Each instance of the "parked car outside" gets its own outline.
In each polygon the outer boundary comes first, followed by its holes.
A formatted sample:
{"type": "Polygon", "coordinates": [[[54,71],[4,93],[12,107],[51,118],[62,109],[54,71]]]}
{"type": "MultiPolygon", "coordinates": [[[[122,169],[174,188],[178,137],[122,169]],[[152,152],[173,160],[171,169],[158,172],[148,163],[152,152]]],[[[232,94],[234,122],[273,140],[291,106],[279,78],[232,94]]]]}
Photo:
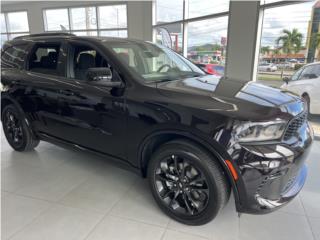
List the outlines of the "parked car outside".
{"type": "Polygon", "coordinates": [[[189,225],[201,225],[213,219],[226,204],[232,190],[238,212],[261,214],[276,210],[290,202],[302,189],[307,173],[305,162],[313,140],[313,132],[308,122],[306,105],[296,94],[254,83],[221,78],[204,72],[188,60],[164,46],[136,40],[99,37],[80,37],[59,32],[18,37],[6,43],[2,50],[1,73],[2,92],[1,97],[1,117],[4,133],[10,145],[17,151],[27,151],[35,148],[40,140],[97,154],[139,174],[148,179],[153,197],[161,209],[173,219],[189,225]]]}
{"type": "Polygon", "coordinates": [[[285,83],[280,88],[291,91],[296,93],[304,99],[307,104],[310,114],[320,114],[320,62],[315,62],[317,63],[308,64],[302,67],[297,71],[293,75],[291,78],[287,77],[284,78],[285,83]]]}
{"type": "Polygon", "coordinates": [[[275,64],[271,63],[263,63],[258,66],[258,71],[261,72],[274,72],[278,70],[277,66],[275,64]]]}
{"type": "Polygon", "coordinates": [[[276,64],[278,70],[279,69],[292,69],[293,68],[291,63],[287,62],[283,62],[276,64]]]}
{"type": "Polygon", "coordinates": [[[202,69],[204,71],[209,74],[218,76],[222,76],[224,75],[225,67],[221,65],[217,64],[209,64],[199,63],[195,63],[195,65],[202,69]]]}

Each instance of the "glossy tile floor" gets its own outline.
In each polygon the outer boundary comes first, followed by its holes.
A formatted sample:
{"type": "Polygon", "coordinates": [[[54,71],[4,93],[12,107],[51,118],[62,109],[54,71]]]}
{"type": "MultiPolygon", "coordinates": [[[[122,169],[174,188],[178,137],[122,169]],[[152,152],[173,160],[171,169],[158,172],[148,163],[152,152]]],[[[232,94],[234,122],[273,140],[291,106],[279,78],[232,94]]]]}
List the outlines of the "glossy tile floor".
{"type": "Polygon", "coordinates": [[[1,169],[2,229],[2,239],[23,240],[80,240],[84,239],[93,240],[116,240],[120,239],[153,240],[161,239],[170,240],[199,240],[203,239],[220,240],[271,240],[283,239],[294,240],[320,240],[320,142],[316,142],[313,146],[308,164],[309,168],[309,177],[302,193],[290,204],[281,210],[271,214],[259,216],[249,215],[241,215],[240,219],[235,211],[233,198],[214,221],[206,225],[197,227],[186,226],[171,220],[159,210],[152,198],[146,181],[131,173],[117,168],[100,158],[90,155],[60,148],[50,144],[42,142],[36,150],[28,153],[13,152],[2,135],[1,169]]]}

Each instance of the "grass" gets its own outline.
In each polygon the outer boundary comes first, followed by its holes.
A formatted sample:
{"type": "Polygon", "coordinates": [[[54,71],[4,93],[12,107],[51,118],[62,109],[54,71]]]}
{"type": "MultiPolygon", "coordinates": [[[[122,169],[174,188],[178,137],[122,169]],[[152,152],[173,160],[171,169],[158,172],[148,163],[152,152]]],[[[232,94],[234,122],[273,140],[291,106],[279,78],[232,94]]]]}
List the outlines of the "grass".
{"type": "Polygon", "coordinates": [[[259,74],[258,76],[258,80],[264,80],[269,81],[267,80],[272,81],[282,81],[281,76],[282,75],[278,75],[264,74],[259,74]]]}

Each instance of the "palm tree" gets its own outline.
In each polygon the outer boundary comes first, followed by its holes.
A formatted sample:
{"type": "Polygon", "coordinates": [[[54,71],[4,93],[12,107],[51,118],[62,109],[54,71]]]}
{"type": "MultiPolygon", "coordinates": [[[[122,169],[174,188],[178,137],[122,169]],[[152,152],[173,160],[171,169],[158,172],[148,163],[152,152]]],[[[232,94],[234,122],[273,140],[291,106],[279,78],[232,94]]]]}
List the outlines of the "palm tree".
{"type": "MultiPolygon", "coordinates": [[[[286,60],[288,57],[288,55],[292,53],[292,52],[297,53],[301,50],[301,48],[303,36],[298,30],[299,29],[295,28],[292,31],[285,29],[282,31],[282,36],[281,36],[276,40],[276,44],[278,45],[281,44],[280,47],[283,53],[284,52],[286,55],[286,60]]],[[[282,67],[281,74],[281,79],[283,76],[283,69],[282,67]]]]}
{"type": "Polygon", "coordinates": [[[275,48],[272,52],[272,57],[273,59],[275,55],[276,56],[280,54],[280,49],[279,48],[275,48]]]}
{"type": "Polygon", "coordinates": [[[268,46],[264,46],[262,47],[261,48],[261,52],[263,55],[267,53],[268,55],[270,51],[270,47],[268,46]]]}
{"type": "Polygon", "coordinates": [[[276,44],[280,44],[282,51],[288,55],[292,53],[292,52],[297,53],[301,50],[301,48],[303,36],[298,30],[299,29],[294,28],[292,31],[285,29],[282,32],[282,36],[281,36],[276,40],[276,44]]]}

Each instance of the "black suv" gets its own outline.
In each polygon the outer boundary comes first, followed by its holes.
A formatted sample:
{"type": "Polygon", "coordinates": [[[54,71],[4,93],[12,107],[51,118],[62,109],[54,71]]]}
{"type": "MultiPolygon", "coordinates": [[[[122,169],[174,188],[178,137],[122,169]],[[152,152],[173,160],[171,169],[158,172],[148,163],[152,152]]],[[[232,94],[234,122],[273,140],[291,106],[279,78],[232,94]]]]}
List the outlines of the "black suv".
{"type": "Polygon", "coordinates": [[[207,74],[189,61],[171,50],[162,46],[136,40],[96,37],[78,37],[70,34],[52,33],[18,37],[3,46],[1,59],[2,103],[1,117],[5,135],[10,145],[17,151],[26,151],[35,148],[41,140],[72,147],[101,155],[149,179],[151,191],[160,208],[171,217],[186,224],[195,225],[203,224],[213,219],[228,200],[232,189],[237,211],[248,213],[265,213],[275,210],[292,200],[302,188],[306,178],[306,169],[304,162],[313,139],[313,132],[307,120],[307,109],[303,101],[294,94],[254,83],[220,78],[207,74]]]}

